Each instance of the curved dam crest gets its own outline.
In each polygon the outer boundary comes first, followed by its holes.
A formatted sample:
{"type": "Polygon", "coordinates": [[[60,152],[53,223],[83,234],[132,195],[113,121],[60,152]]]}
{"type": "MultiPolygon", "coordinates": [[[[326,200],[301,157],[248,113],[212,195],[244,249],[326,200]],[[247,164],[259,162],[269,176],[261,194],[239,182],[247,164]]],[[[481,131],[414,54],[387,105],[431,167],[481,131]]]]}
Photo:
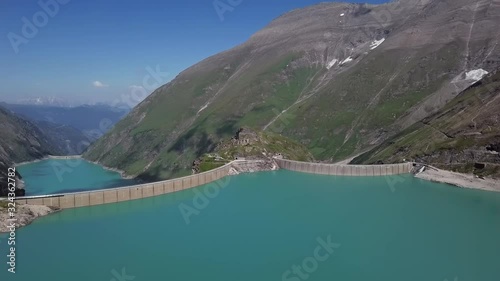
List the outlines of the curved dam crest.
{"type": "Polygon", "coordinates": [[[397,164],[371,165],[344,165],[320,163],[302,162],[283,159],[274,159],[280,168],[293,171],[326,175],[349,176],[382,176],[404,174],[410,173],[414,163],[409,162],[397,164]]]}
{"type": "MultiPolygon", "coordinates": [[[[266,162],[263,160],[235,160],[225,165],[209,171],[184,177],[151,183],[130,186],[110,189],[81,192],[59,194],[42,196],[31,196],[16,198],[17,202],[34,205],[43,205],[57,207],[62,209],[66,209],[114,203],[152,197],[175,192],[215,182],[220,186],[228,183],[219,180],[228,176],[235,174],[235,171],[242,171],[253,172],[252,166],[259,162],[266,162]]],[[[349,176],[384,176],[410,173],[414,163],[409,163],[381,165],[345,165],[302,162],[275,158],[275,167],[292,171],[326,175],[349,176]]]]}

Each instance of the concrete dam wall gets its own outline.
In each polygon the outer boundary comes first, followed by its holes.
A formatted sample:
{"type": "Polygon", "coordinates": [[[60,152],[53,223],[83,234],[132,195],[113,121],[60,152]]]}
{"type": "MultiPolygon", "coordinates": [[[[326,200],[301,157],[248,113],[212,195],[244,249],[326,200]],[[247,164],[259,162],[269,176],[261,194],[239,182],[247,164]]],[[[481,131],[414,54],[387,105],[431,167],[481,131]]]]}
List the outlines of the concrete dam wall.
{"type": "Polygon", "coordinates": [[[230,175],[240,172],[251,172],[265,170],[275,170],[280,168],[288,170],[317,174],[349,176],[380,176],[410,173],[412,167],[412,163],[407,163],[388,165],[342,165],[302,162],[280,159],[274,159],[275,163],[271,161],[247,160],[237,160],[215,169],[205,172],[180,178],[169,180],[125,187],[92,191],[41,196],[30,196],[17,198],[16,201],[20,203],[35,205],[42,205],[58,207],[62,209],[66,209],[121,202],[157,196],[187,189],[210,183],[230,175]]]}
{"type": "Polygon", "coordinates": [[[92,191],[41,196],[23,197],[16,199],[16,202],[34,205],[39,205],[54,206],[63,209],[98,205],[112,203],[120,202],[151,197],[170,193],[195,187],[219,180],[229,174],[231,167],[231,163],[212,170],[198,174],[188,176],[164,181],[118,188],[92,191]]]}
{"type": "Polygon", "coordinates": [[[293,171],[316,174],[346,176],[381,176],[403,174],[410,173],[414,163],[389,164],[385,165],[347,165],[329,164],[319,163],[301,162],[283,159],[275,159],[280,168],[293,171]]]}

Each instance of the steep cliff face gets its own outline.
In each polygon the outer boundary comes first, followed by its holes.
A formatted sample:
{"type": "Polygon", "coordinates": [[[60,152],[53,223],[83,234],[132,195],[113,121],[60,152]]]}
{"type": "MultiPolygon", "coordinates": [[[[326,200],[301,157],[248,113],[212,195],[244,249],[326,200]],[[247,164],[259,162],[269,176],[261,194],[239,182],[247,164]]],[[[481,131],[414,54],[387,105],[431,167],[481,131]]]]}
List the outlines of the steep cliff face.
{"type": "MultiPolygon", "coordinates": [[[[7,110],[0,107],[0,132],[2,132],[2,136],[0,139],[0,196],[6,196],[7,192],[7,178],[8,168],[13,166],[14,163],[28,161],[44,157],[51,154],[56,155],[61,152],[55,147],[54,147],[42,132],[32,123],[16,116],[7,110]]],[[[24,190],[19,190],[15,193],[19,195],[24,195],[24,190]]]]}
{"type": "Polygon", "coordinates": [[[300,142],[309,148],[317,159],[331,161],[349,156],[376,145],[440,109],[455,96],[480,78],[500,65],[499,31],[500,17],[500,2],[496,0],[401,0],[382,5],[368,5],[337,3],[325,3],[293,11],[278,18],[241,45],[207,59],[185,70],[171,82],[161,87],[137,107],[109,133],[91,147],[84,157],[125,171],[130,174],[154,178],[165,178],[189,173],[193,160],[206,152],[213,150],[220,139],[226,138],[243,125],[284,135],[300,142]]]}
{"type": "Polygon", "coordinates": [[[461,93],[438,112],[420,121],[398,135],[392,138],[368,152],[354,159],[353,163],[374,163],[378,162],[393,163],[406,159],[428,164],[445,169],[485,176],[491,176],[500,178],[500,72],[490,75],[461,93]]]}

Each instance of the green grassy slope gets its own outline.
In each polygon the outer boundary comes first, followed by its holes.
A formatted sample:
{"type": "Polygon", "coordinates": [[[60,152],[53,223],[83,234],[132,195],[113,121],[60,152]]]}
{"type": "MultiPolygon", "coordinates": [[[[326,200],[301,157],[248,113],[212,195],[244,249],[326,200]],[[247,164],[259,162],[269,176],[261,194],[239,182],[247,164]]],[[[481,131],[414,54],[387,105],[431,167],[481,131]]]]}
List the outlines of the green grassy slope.
{"type": "Polygon", "coordinates": [[[261,129],[290,138],[307,147],[316,159],[328,161],[339,160],[366,150],[393,136],[416,121],[436,111],[448,101],[441,96],[452,96],[471,84],[464,79],[466,71],[483,68],[489,71],[500,63],[493,22],[498,21],[493,12],[485,14],[482,5],[476,25],[484,28],[483,32],[470,34],[470,19],[458,9],[469,2],[462,0],[441,4],[436,0],[432,0],[430,5],[412,6],[410,1],[404,2],[390,22],[382,26],[377,20],[399,1],[373,7],[360,14],[361,6],[356,4],[326,3],[294,11],[279,18],[250,38],[246,43],[207,59],[185,70],[172,81],[154,92],[85,153],[84,157],[147,179],[162,179],[189,174],[192,162],[203,154],[213,151],[220,141],[229,137],[239,128],[245,126],[261,129]],[[387,39],[373,51],[369,44],[381,38],[387,39]],[[441,95],[441,90],[457,80],[456,88],[441,95]],[[331,67],[327,66],[334,58],[339,61],[331,67]],[[348,58],[353,60],[343,64],[338,63],[348,58]],[[431,105],[423,103],[434,100],[431,105]]]}
{"type": "MultiPolygon", "coordinates": [[[[99,140],[85,156],[91,159],[100,160],[106,165],[120,168],[131,174],[140,174],[145,178],[165,178],[184,175],[190,172],[190,165],[194,159],[207,152],[211,151],[219,140],[230,137],[241,126],[262,127],[281,110],[293,104],[305,86],[307,78],[313,75],[315,68],[299,68],[286,71],[286,65],[297,55],[286,55],[266,62],[249,72],[243,74],[236,83],[230,85],[204,110],[197,115],[198,110],[207,102],[207,94],[199,93],[206,91],[216,92],[220,79],[227,79],[232,75],[231,70],[219,72],[210,79],[211,90],[205,86],[206,80],[202,78],[189,83],[172,83],[163,87],[151,96],[147,104],[143,104],[114,128],[113,132],[126,132],[125,140],[113,140],[120,135],[110,134],[99,140]],[[145,172],[144,167],[154,160],[145,172]]],[[[182,74],[175,80],[182,80],[182,74]]]]}
{"type": "Polygon", "coordinates": [[[314,158],[308,149],[300,143],[275,133],[249,129],[248,127],[240,129],[235,137],[220,142],[213,152],[205,154],[198,159],[199,172],[203,172],[223,165],[237,159],[266,160],[274,156],[280,155],[287,159],[299,161],[313,161],[314,158]]]}
{"type": "Polygon", "coordinates": [[[0,107],[0,132],[2,132],[2,136],[0,139],[0,196],[4,196],[7,192],[7,176],[8,168],[14,167],[14,163],[29,161],[40,158],[50,154],[57,155],[61,152],[58,148],[52,145],[50,140],[42,133],[40,129],[30,122],[18,117],[4,108],[0,107]]]}
{"type": "Polygon", "coordinates": [[[400,162],[404,159],[409,159],[434,165],[443,168],[457,171],[487,175],[500,176],[500,110],[500,72],[484,79],[460,94],[437,113],[421,121],[370,151],[354,159],[353,163],[373,163],[380,162],[389,163],[400,162]],[[473,167],[475,163],[486,164],[485,168],[478,169],[473,167]]]}
{"type": "MultiPolygon", "coordinates": [[[[161,89],[150,98],[149,105],[143,105],[115,128],[114,133],[101,139],[85,156],[93,160],[102,161],[105,165],[120,168],[131,174],[141,174],[145,178],[168,178],[189,173],[189,164],[202,154],[211,151],[219,140],[228,137],[239,127],[246,126],[263,128],[284,110],[289,109],[266,129],[299,141],[310,149],[317,159],[338,160],[358,152],[372,140],[379,130],[385,130],[410,108],[437,89],[443,82],[438,77],[443,65],[432,63],[426,65],[427,76],[437,77],[430,83],[420,87],[421,79],[414,83],[399,80],[409,76],[413,65],[422,63],[419,57],[413,59],[392,83],[387,83],[403,54],[389,56],[385,53],[376,53],[364,59],[364,67],[352,68],[338,74],[337,78],[326,83],[309,98],[294,105],[296,101],[312,90],[326,70],[312,66],[291,68],[286,66],[301,60],[301,54],[289,55],[277,58],[269,65],[259,65],[260,69],[245,73],[236,81],[212,91],[224,88],[208,106],[197,115],[198,110],[208,101],[200,98],[208,96],[199,94],[200,89],[206,89],[206,80],[190,80],[189,84],[170,84],[161,89]],[[394,91],[395,86],[402,84],[415,91],[394,91]],[[125,136],[124,140],[119,139],[121,133],[125,136]],[[372,108],[366,108],[369,103],[373,103],[372,108]],[[379,100],[372,100],[379,93],[379,100]]],[[[218,85],[220,79],[228,79],[232,73],[218,72],[211,80],[212,85],[218,85]]],[[[435,58],[440,58],[441,54],[436,51],[435,58]]]]}
{"type": "Polygon", "coordinates": [[[343,159],[363,149],[382,132],[389,130],[394,123],[410,109],[439,88],[451,75],[443,74],[442,69],[456,66],[458,62],[452,58],[457,55],[457,49],[452,46],[444,46],[432,54],[419,54],[427,50],[409,52],[405,51],[372,54],[366,57],[363,62],[363,67],[352,68],[340,74],[330,82],[315,96],[293,108],[288,114],[290,121],[285,132],[287,136],[296,137],[299,131],[308,138],[308,146],[317,158],[322,159],[338,160],[343,159]],[[402,67],[398,66],[403,56],[413,57],[402,67]],[[397,73],[392,82],[388,79],[397,73]],[[428,83],[421,82],[429,79],[428,83]]]}

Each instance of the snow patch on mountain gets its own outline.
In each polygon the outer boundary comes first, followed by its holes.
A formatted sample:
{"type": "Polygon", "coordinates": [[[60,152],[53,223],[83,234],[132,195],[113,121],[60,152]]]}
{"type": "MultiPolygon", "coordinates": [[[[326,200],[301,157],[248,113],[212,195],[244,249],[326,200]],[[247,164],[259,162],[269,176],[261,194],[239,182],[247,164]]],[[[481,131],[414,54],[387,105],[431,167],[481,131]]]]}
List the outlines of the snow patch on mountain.
{"type": "Polygon", "coordinates": [[[477,81],[481,80],[484,76],[488,74],[488,72],[482,69],[475,69],[477,70],[472,70],[466,73],[466,80],[472,80],[477,81]]]}
{"type": "Polygon", "coordinates": [[[41,97],[32,97],[28,98],[20,99],[13,103],[17,104],[28,105],[47,106],[66,107],[70,107],[74,106],[73,104],[66,100],[65,99],[53,96],[45,96],[41,97]]]}
{"type": "Polygon", "coordinates": [[[340,65],[346,64],[347,63],[353,61],[352,57],[349,57],[347,58],[340,63],[340,65]]]}
{"type": "Polygon", "coordinates": [[[200,114],[203,110],[207,108],[210,103],[211,102],[207,102],[204,106],[201,107],[197,113],[198,114],[200,114]]]}
{"type": "Polygon", "coordinates": [[[328,70],[334,66],[338,61],[338,59],[332,59],[334,60],[330,61],[326,67],[328,70]]]}
{"type": "Polygon", "coordinates": [[[383,38],[379,40],[374,40],[370,45],[370,49],[372,50],[376,48],[382,44],[382,43],[387,39],[383,38]]]}

